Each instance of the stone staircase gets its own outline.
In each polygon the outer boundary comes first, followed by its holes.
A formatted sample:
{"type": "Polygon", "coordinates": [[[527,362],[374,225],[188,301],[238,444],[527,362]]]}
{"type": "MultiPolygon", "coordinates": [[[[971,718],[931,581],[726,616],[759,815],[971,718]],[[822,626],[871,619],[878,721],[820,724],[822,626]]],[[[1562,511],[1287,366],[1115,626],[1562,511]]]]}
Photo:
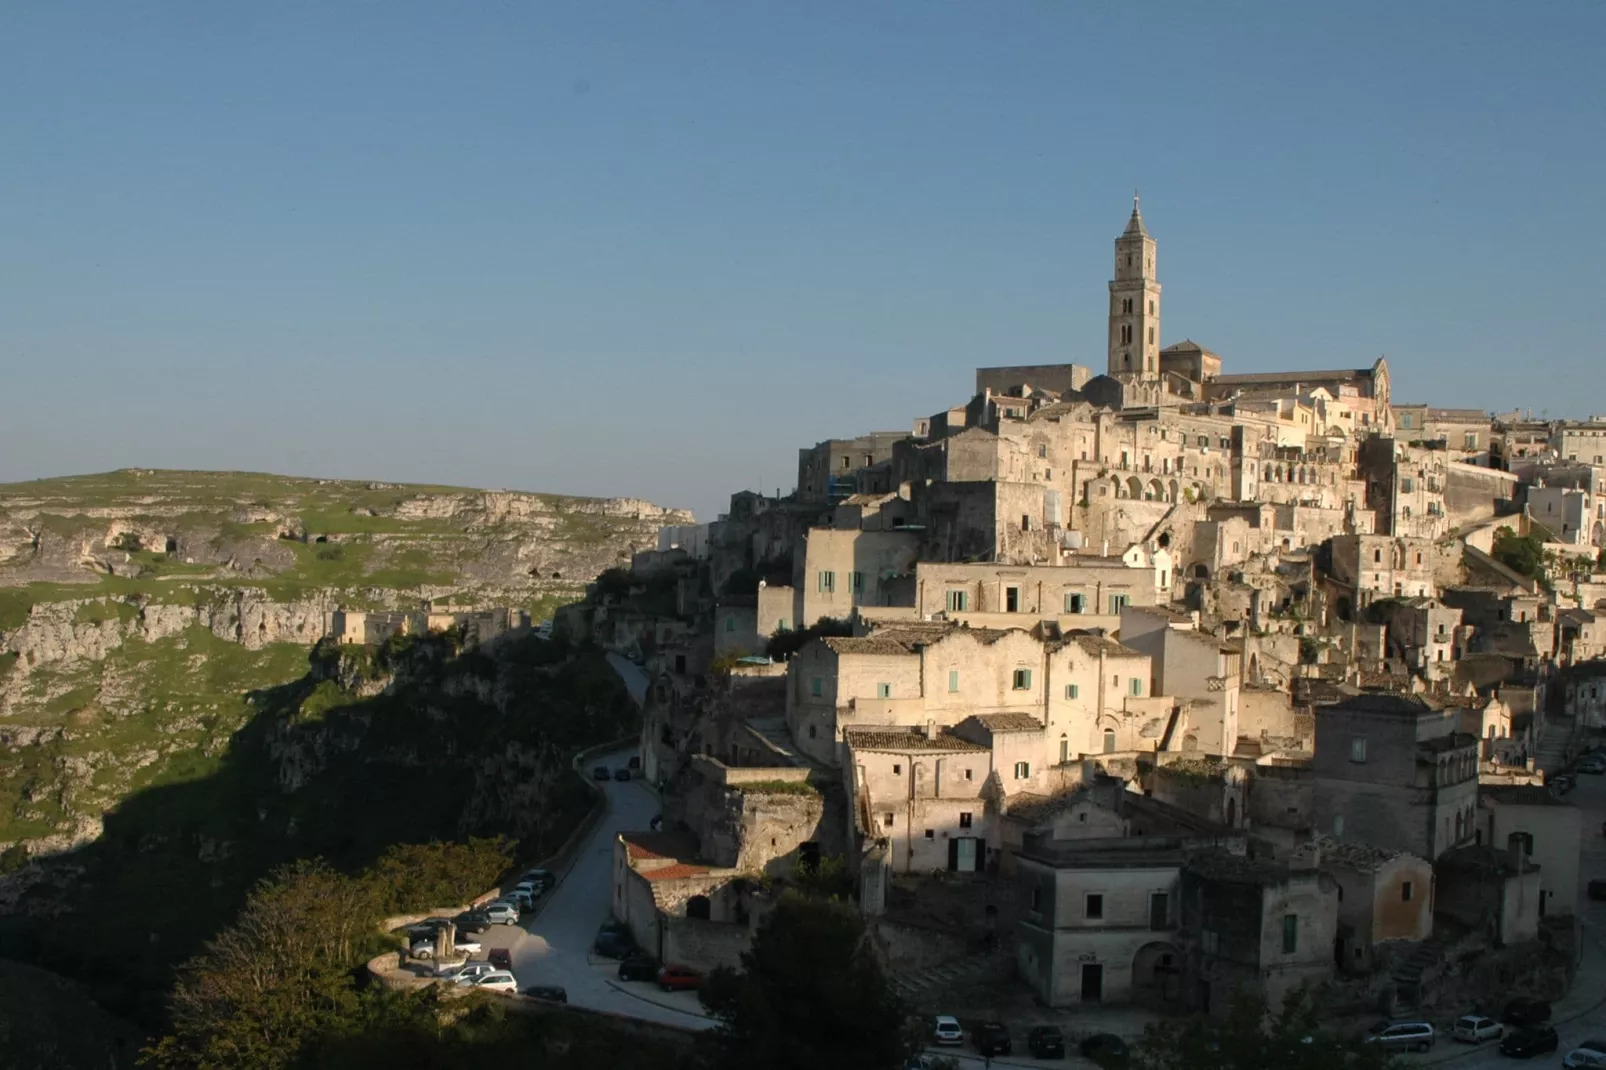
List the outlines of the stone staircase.
{"type": "Polygon", "coordinates": [[[1406,958],[1396,964],[1391,974],[1395,990],[1394,1017],[1409,1016],[1418,1010],[1422,1001],[1421,981],[1424,973],[1442,959],[1445,943],[1435,935],[1419,943],[1406,958]]]}
{"type": "Polygon", "coordinates": [[[1535,752],[1536,768],[1547,773],[1552,772],[1565,764],[1574,726],[1573,718],[1553,717],[1545,726],[1535,752]]]}
{"type": "Polygon", "coordinates": [[[923,996],[936,994],[947,990],[988,981],[1007,979],[1014,971],[1015,949],[1012,941],[1002,940],[991,952],[969,956],[929,968],[894,973],[889,978],[890,985],[901,998],[913,1002],[923,996]]]}

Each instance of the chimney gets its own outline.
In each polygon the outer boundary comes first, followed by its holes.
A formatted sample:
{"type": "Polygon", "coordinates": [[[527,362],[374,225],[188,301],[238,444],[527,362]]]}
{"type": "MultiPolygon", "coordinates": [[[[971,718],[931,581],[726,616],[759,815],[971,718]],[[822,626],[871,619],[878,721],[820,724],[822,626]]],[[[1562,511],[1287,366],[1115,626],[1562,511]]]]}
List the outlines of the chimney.
{"type": "Polygon", "coordinates": [[[935,740],[938,735],[938,730],[933,719],[928,719],[925,728],[925,735],[928,740],[935,740]]]}

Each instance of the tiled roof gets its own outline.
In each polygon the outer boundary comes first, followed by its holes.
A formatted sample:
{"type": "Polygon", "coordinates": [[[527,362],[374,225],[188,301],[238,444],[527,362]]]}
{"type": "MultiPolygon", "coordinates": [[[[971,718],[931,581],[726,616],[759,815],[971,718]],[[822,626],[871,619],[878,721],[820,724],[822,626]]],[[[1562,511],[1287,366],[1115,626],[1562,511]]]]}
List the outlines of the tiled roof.
{"type": "Polygon", "coordinates": [[[1108,657],[1140,657],[1144,655],[1109,638],[1082,633],[1067,636],[1066,642],[1074,642],[1085,652],[1096,657],[1102,653],[1108,657]]]}
{"type": "Polygon", "coordinates": [[[985,752],[990,749],[942,731],[934,739],[927,736],[923,729],[894,726],[863,726],[844,729],[845,740],[852,748],[861,750],[971,752],[985,752]]]}
{"type": "Polygon", "coordinates": [[[1384,865],[1409,853],[1364,843],[1338,841],[1328,837],[1321,837],[1313,842],[1319,850],[1319,861],[1323,864],[1340,865],[1350,869],[1366,872],[1375,872],[1384,865]]]}
{"type": "Polygon", "coordinates": [[[1368,692],[1350,696],[1337,703],[1333,708],[1337,710],[1416,716],[1434,711],[1437,707],[1423,695],[1392,692],[1368,692]]]}
{"type": "Polygon", "coordinates": [[[1527,785],[1494,785],[1480,788],[1480,795],[1500,805],[1529,805],[1562,806],[1572,805],[1553,795],[1548,788],[1540,785],[1529,784],[1527,785]]]}
{"type": "Polygon", "coordinates": [[[690,836],[679,832],[630,831],[619,834],[626,845],[627,858],[632,861],[647,860],[670,860],[694,856],[697,845],[690,836]]]}
{"type": "Polygon", "coordinates": [[[1290,878],[1291,871],[1285,866],[1272,862],[1254,859],[1221,851],[1210,851],[1191,856],[1186,865],[1187,870],[1206,879],[1227,882],[1260,885],[1272,885],[1284,883],[1290,878]]]}
{"type": "Polygon", "coordinates": [[[909,655],[912,651],[904,642],[883,636],[867,636],[863,637],[826,637],[821,640],[829,649],[840,655],[899,656],[909,655]]]}
{"type": "Polygon", "coordinates": [[[654,883],[664,881],[708,875],[711,871],[709,867],[695,864],[683,863],[675,863],[670,865],[643,871],[639,871],[644,879],[654,883]]]}
{"type": "Polygon", "coordinates": [[[1037,731],[1043,729],[1044,724],[1029,714],[1021,712],[1000,712],[996,713],[974,715],[973,719],[993,732],[1037,731]]]}

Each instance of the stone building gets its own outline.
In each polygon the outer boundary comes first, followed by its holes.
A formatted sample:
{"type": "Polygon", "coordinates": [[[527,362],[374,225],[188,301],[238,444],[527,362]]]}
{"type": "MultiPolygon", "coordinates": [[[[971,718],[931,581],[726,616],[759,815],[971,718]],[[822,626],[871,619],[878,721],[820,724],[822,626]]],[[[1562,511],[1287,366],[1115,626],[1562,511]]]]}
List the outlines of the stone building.
{"type": "Polygon", "coordinates": [[[1377,946],[1392,941],[1419,942],[1433,935],[1433,864],[1415,854],[1321,836],[1300,851],[1309,863],[1327,872],[1337,884],[1338,943],[1335,949],[1336,960],[1345,972],[1367,973],[1377,965],[1377,946]]]}
{"type": "Polygon", "coordinates": [[[1339,840],[1360,842],[1411,853],[1432,860],[1453,847],[1474,840],[1479,739],[1456,730],[1458,720],[1455,709],[1446,710],[1420,695],[1362,694],[1316,710],[1313,802],[1323,830],[1339,840]]]}
{"type": "Polygon", "coordinates": [[[1296,869],[1282,864],[1215,851],[1192,855],[1182,868],[1179,885],[1179,943],[1184,1007],[1222,1016],[1230,1010],[1238,990],[1263,998],[1268,1006],[1279,1007],[1288,993],[1303,985],[1318,984],[1332,976],[1338,922],[1338,885],[1332,876],[1311,868],[1296,869]]]}
{"type": "Polygon", "coordinates": [[[1582,822],[1578,807],[1552,794],[1548,788],[1535,785],[1485,786],[1479,790],[1476,840],[1499,850],[1520,847],[1524,858],[1537,866],[1541,875],[1536,909],[1539,916],[1576,913],[1581,844],[1582,822]]]}

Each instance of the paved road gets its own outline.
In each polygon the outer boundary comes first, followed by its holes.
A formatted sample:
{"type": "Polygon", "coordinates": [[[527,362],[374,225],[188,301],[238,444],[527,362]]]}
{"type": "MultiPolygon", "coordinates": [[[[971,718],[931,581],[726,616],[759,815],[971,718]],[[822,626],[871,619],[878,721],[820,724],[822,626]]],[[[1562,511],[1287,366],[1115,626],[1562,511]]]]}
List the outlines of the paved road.
{"type": "Polygon", "coordinates": [[[606,656],[610,664],[621,678],[633,699],[639,704],[643,702],[649,680],[645,669],[617,653],[610,652],[606,656]]]}

